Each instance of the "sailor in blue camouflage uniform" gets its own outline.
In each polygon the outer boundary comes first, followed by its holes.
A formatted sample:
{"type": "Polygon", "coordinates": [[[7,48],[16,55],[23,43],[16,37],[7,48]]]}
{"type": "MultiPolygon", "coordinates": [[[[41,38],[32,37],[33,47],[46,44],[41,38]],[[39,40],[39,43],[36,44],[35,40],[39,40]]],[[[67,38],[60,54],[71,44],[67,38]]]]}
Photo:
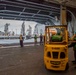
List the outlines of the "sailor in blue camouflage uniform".
{"type": "MultiPolygon", "coordinates": [[[[73,42],[67,47],[73,47],[74,54],[74,58],[75,60],[71,62],[76,65],[76,41],[75,43],[76,39],[76,31],[72,39],[74,40],[72,40],[73,42]]],[[[76,66],[75,67],[76,69],[76,66]]]]}

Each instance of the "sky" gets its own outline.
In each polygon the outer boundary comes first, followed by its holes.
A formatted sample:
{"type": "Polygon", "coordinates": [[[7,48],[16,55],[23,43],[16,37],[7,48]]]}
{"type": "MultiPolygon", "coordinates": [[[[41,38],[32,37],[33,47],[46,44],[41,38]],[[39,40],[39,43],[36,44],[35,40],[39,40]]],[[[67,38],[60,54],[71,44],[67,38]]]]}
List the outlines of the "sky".
{"type": "MultiPolygon", "coordinates": [[[[23,22],[23,21],[12,20],[8,20],[0,19],[0,31],[4,32],[4,25],[7,23],[11,24],[9,26],[9,31],[13,32],[11,31],[13,31],[18,34],[20,34],[21,30],[21,26],[23,22]]],[[[25,21],[25,33],[26,31],[27,30],[29,25],[32,27],[32,34],[34,31],[34,27],[37,23],[38,22],[29,21],[25,21]]]]}
{"type": "MultiPolygon", "coordinates": [[[[14,30],[15,34],[16,34],[20,35],[21,33],[21,26],[23,22],[24,21],[12,20],[8,20],[0,19],[0,31],[4,32],[4,26],[6,23],[10,24],[8,28],[10,30],[8,31],[12,33],[14,30]]],[[[25,25],[24,23],[25,27],[25,34],[27,33],[26,30],[27,31],[29,24],[32,28],[32,35],[34,32],[34,27],[36,24],[40,24],[38,26],[38,34],[40,34],[42,32],[42,34],[44,34],[45,28],[46,27],[42,24],[36,23],[38,22],[30,21],[25,21],[25,25]],[[41,31],[41,30],[42,30],[42,31],[41,31]]],[[[56,23],[56,25],[60,24],[58,23],[60,22],[56,23]]]]}

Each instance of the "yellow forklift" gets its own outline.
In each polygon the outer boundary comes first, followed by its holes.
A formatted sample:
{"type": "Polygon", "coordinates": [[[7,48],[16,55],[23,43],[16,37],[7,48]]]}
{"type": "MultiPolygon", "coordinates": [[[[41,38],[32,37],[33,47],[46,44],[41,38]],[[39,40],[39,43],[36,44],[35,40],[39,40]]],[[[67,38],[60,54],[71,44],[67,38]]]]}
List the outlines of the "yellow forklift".
{"type": "Polygon", "coordinates": [[[60,19],[61,25],[51,26],[46,26],[45,29],[45,38],[44,53],[44,64],[46,68],[46,69],[50,70],[59,71],[65,71],[69,69],[68,58],[68,32],[67,28],[66,15],[66,9],[65,5],[61,5],[61,13],[60,11],[61,14],[60,19]],[[55,29],[54,33],[52,30],[51,32],[51,29],[55,29]]]}
{"type": "Polygon", "coordinates": [[[68,61],[68,35],[67,26],[65,25],[60,25],[56,26],[46,26],[45,29],[45,41],[44,56],[44,64],[47,69],[52,70],[59,71],[63,71],[68,70],[69,66],[68,61]],[[56,35],[55,32],[51,32],[51,29],[54,28],[57,30],[56,35]]]}

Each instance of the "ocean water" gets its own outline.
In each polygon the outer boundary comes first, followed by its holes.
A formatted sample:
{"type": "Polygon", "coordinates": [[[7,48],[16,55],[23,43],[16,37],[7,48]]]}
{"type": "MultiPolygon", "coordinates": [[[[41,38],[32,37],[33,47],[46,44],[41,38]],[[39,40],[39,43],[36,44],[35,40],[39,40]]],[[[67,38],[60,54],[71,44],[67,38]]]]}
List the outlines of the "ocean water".
{"type": "MultiPolygon", "coordinates": [[[[0,44],[14,44],[19,43],[19,39],[0,39],[0,44]]],[[[27,43],[34,42],[34,41],[33,37],[32,39],[24,39],[24,41],[22,42],[27,43]]],[[[37,40],[39,43],[39,38],[37,40]]]]}

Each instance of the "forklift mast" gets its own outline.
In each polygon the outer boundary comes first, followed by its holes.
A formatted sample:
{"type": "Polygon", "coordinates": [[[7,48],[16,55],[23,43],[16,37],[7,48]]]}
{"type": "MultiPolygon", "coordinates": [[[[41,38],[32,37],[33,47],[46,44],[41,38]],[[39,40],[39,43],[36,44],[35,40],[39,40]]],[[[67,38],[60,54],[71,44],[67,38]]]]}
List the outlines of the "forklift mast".
{"type": "Polygon", "coordinates": [[[61,25],[67,25],[67,21],[66,10],[66,6],[65,5],[61,5],[61,9],[60,16],[60,21],[61,25]]]}

